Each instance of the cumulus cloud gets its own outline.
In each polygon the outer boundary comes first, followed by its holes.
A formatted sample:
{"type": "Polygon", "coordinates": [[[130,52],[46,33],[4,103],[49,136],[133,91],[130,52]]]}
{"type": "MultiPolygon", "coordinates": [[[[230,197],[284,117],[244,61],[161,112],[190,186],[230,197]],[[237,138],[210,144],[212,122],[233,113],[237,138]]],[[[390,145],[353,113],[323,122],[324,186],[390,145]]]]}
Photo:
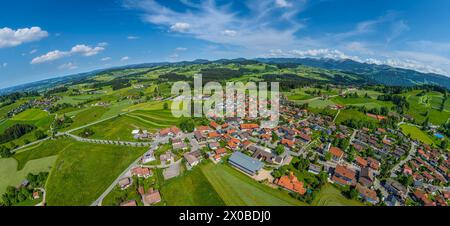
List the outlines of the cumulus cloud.
{"type": "Polygon", "coordinates": [[[287,7],[291,7],[293,5],[287,0],[275,0],[276,5],[279,7],[283,8],[287,7]]]}
{"type": "Polygon", "coordinates": [[[37,57],[33,59],[32,58],[31,64],[39,64],[52,61],[57,60],[70,55],[70,52],[66,52],[57,50],[49,52],[48,53],[37,57]]]}
{"type": "Polygon", "coordinates": [[[180,11],[164,6],[162,2],[158,2],[154,0],[123,0],[126,8],[143,11],[143,20],[147,22],[158,26],[167,28],[174,33],[180,33],[194,37],[194,38],[218,44],[228,44],[237,47],[242,47],[251,51],[255,51],[267,50],[267,46],[286,47],[303,42],[303,39],[299,39],[294,35],[300,29],[304,27],[303,23],[295,18],[302,9],[306,1],[296,1],[289,2],[293,7],[286,8],[280,11],[274,7],[274,0],[251,0],[243,2],[244,6],[248,8],[249,12],[244,16],[233,11],[230,3],[226,3],[213,0],[196,3],[186,0],[180,3],[194,9],[185,11],[180,11]]]}
{"type": "Polygon", "coordinates": [[[178,22],[174,24],[169,28],[173,31],[176,32],[187,32],[191,26],[189,23],[178,22]]]}
{"type": "Polygon", "coordinates": [[[31,64],[39,64],[57,60],[62,58],[67,57],[74,55],[81,55],[87,57],[93,56],[96,55],[105,50],[105,48],[100,46],[95,47],[91,47],[83,44],[80,44],[73,47],[72,47],[70,51],[63,51],[57,50],[49,52],[46,54],[39,56],[35,58],[31,61],[31,64]]]}
{"type": "Polygon", "coordinates": [[[125,56],[121,58],[121,61],[128,61],[130,58],[131,57],[125,56]]]}
{"type": "Polygon", "coordinates": [[[67,63],[66,63],[59,66],[58,68],[62,70],[73,70],[78,68],[78,66],[71,62],[67,63]]]}
{"type": "Polygon", "coordinates": [[[39,27],[24,28],[15,30],[14,30],[10,28],[7,27],[0,29],[0,48],[14,47],[26,43],[36,41],[38,41],[44,38],[48,37],[48,32],[43,30],[39,27]]]}
{"type": "Polygon", "coordinates": [[[233,30],[226,30],[221,33],[225,36],[234,37],[237,35],[237,31],[233,30]]]}
{"type": "Polygon", "coordinates": [[[174,50],[179,52],[186,51],[187,51],[187,48],[183,47],[178,47],[174,50]]]}

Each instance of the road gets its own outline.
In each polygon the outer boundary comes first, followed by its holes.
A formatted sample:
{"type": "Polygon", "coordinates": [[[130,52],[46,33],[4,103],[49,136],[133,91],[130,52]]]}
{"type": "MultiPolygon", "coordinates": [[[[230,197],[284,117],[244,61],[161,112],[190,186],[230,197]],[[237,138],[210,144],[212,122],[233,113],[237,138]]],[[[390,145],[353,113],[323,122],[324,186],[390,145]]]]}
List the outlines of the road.
{"type": "Polygon", "coordinates": [[[152,145],[152,142],[138,142],[122,141],[108,140],[104,140],[92,139],[84,138],[68,133],[62,133],[58,135],[65,135],[69,136],[77,141],[81,142],[90,143],[105,144],[109,144],[123,146],[133,146],[137,147],[150,146],[152,145]]]}
{"type": "Polygon", "coordinates": [[[401,167],[414,157],[417,151],[416,144],[413,142],[411,142],[411,148],[409,152],[407,157],[403,160],[401,161],[391,169],[390,174],[391,176],[391,178],[394,173],[395,172],[401,167]]]}
{"type": "Polygon", "coordinates": [[[38,190],[42,192],[43,194],[43,198],[41,202],[35,205],[36,206],[45,206],[46,202],[46,192],[44,188],[36,188],[36,190],[38,190]]]}
{"type": "MultiPolygon", "coordinates": [[[[142,157],[140,156],[139,158],[135,160],[132,164],[130,164],[128,168],[123,171],[112,183],[103,193],[98,199],[91,204],[91,206],[101,206],[103,200],[115,187],[124,176],[125,175],[132,169],[137,166],[139,162],[142,157]]],[[[161,139],[157,138],[152,144],[151,147],[144,155],[148,153],[153,152],[157,149],[160,144],[167,143],[169,139],[161,139]]]]}

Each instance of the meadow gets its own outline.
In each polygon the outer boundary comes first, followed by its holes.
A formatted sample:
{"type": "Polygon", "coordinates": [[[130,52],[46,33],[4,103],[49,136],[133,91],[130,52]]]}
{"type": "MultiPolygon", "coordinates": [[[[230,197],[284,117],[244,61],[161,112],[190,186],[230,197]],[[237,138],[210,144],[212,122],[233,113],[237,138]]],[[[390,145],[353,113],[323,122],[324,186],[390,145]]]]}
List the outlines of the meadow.
{"type": "Polygon", "coordinates": [[[341,191],[336,188],[333,185],[329,184],[325,184],[321,189],[312,203],[313,206],[363,206],[363,203],[360,202],[356,200],[352,200],[348,199],[341,194],[341,191]]]}
{"type": "Polygon", "coordinates": [[[135,141],[131,132],[137,129],[147,130],[150,132],[154,132],[158,129],[167,128],[178,124],[178,119],[172,116],[171,111],[167,110],[153,110],[147,111],[141,110],[137,110],[103,122],[94,125],[90,127],[95,133],[91,138],[98,139],[116,140],[127,141],[135,141]]]}
{"type": "Polygon", "coordinates": [[[74,142],[76,141],[68,141],[67,145],[73,142],[75,145],[60,152],[47,181],[46,188],[48,194],[47,199],[48,205],[53,206],[89,205],[99,197],[124,169],[147,150],[144,148],[136,148],[107,145],[102,145],[74,142]]]}
{"type": "Polygon", "coordinates": [[[410,135],[412,139],[415,139],[420,141],[426,144],[430,145],[434,144],[434,143],[431,137],[423,131],[417,127],[412,125],[404,124],[403,124],[400,126],[402,130],[406,135],[410,135]]]}

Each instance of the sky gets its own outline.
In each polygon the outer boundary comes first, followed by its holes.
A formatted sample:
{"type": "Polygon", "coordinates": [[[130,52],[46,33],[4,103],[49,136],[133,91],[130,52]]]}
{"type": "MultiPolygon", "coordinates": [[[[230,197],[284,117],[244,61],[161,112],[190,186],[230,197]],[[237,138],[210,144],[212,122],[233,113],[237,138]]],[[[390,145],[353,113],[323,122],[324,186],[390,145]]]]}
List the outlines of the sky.
{"type": "Polygon", "coordinates": [[[141,63],[206,59],[274,57],[302,57],[348,59],[375,64],[386,64],[391,66],[450,75],[450,0],[379,0],[373,1],[347,0],[190,0],[17,0],[0,2],[0,89],[34,81],[110,67],[141,63]]]}

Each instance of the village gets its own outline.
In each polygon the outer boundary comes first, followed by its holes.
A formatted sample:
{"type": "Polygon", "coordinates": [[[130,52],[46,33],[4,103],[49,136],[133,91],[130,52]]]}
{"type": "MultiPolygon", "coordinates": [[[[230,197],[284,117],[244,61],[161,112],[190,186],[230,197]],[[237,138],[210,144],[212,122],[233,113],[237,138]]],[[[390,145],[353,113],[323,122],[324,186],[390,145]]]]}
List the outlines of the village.
{"type": "MultiPolygon", "coordinates": [[[[149,179],[153,181],[137,187],[140,200],[123,200],[120,205],[124,206],[147,205],[158,205],[162,200],[153,176],[155,169],[163,169],[164,179],[170,179],[182,174],[183,169],[192,170],[204,161],[210,161],[216,164],[228,164],[247,176],[268,186],[284,190],[301,201],[310,201],[324,183],[329,183],[336,187],[348,198],[357,200],[368,205],[402,206],[407,205],[448,206],[450,192],[448,185],[450,161],[446,151],[431,147],[409,138],[400,131],[392,128],[368,128],[356,129],[343,125],[337,125],[332,117],[314,113],[295,105],[283,104],[280,110],[281,114],[280,124],[274,129],[260,128],[258,120],[234,117],[225,119],[212,116],[208,116],[209,123],[195,128],[193,132],[187,133],[175,126],[160,130],[156,135],[143,130],[135,130],[131,133],[139,140],[153,139],[155,143],[146,154],[121,177],[116,186],[123,190],[128,189],[137,178],[149,179]]],[[[386,119],[375,115],[369,116],[381,121],[386,119]]],[[[329,106],[338,109],[343,106],[329,106]]]]}

